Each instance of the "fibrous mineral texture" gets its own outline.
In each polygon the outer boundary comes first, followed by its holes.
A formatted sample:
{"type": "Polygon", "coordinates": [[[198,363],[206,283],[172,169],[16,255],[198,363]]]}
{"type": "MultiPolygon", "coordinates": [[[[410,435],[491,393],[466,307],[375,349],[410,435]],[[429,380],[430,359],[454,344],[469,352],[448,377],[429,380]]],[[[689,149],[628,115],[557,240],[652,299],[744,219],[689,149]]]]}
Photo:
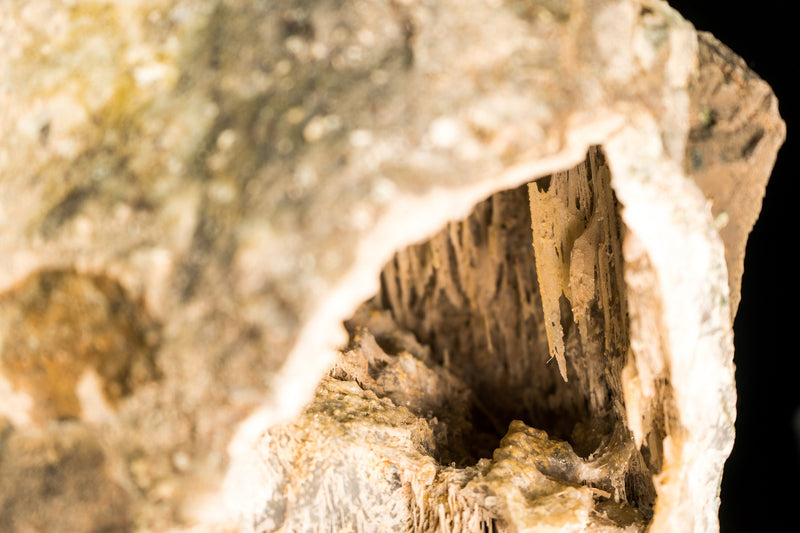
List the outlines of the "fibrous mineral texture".
{"type": "Polygon", "coordinates": [[[732,446],[735,409],[730,320],[738,304],[743,254],[784,129],[771,89],[711,35],[699,33],[661,0],[391,0],[303,1],[183,0],[99,1],[13,0],[0,3],[0,522],[2,531],[327,530],[547,530],[715,530],[721,468],[732,446]]]}

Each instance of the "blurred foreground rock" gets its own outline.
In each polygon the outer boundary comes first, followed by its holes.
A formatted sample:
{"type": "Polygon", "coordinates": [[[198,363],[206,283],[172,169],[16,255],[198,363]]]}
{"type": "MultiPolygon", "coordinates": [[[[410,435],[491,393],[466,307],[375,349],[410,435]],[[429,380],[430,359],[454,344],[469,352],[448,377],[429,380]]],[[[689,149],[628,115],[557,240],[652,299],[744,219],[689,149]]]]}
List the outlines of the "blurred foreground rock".
{"type": "Polygon", "coordinates": [[[732,446],[735,414],[731,327],[738,301],[745,245],[785,130],[771,89],[711,35],[698,33],[661,0],[609,0],[580,3],[554,0],[332,1],[141,0],[136,2],[13,0],[0,6],[0,531],[218,531],[327,530],[380,531],[715,530],[722,465],[732,446]]]}

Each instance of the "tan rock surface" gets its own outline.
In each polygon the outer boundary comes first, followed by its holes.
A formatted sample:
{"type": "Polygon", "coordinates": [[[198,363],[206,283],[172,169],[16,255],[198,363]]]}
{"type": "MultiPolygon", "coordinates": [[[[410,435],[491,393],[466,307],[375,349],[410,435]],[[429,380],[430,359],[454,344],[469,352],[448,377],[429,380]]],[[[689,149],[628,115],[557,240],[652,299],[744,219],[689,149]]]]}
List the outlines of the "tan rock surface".
{"type": "MultiPolygon", "coordinates": [[[[725,47],[695,30],[660,0],[544,1],[235,1],[143,0],[135,2],[13,0],[0,6],[0,530],[58,530],[56,516],[73,531],[255,528],[265,516],[261,530],[302,524],[317,500],[300,500],[280,513],[270,488],[314,463],[300,451],[323,461],[336,456],[319,438],[329,434],[342,451],[341,473],[356,476],[359,496],[402,511],[410,494],[444,498],[447,479],[457,488],[442,515],[425,505],[405,523],[411,531],[495,522],[524,530],[551,523],[586,528],[649,526],[652,531],[715,530],[721,467],[732,445],[735,410],[731,332],[745,243],[784,131],[771,90],[725,47]],[[602,227],[620,264],[603,263],[603,249],[571,243],[566,297],[575,327],[561,357],[551,351],[541,313],[554,313],[553,293],[536,276],[535,239],[518,229],[537,207],[525,197],[528,182],[582,165],[588,154],[605,160],[618,224],[602,227]],[[434,374],[431,397],[441,404],[468,397],[469,413],[453,413],[446,430],[397,398],[431,402],[399,371],[370,387],[354,378],[374,361],[327,376],[347,340],[342,324],[366,300],[396,281],[412,286],[426,277],[443,282],[451,309],[437,311],[451,322],[435,322],[436,297],[389,307],[398,323],[385,333],[414,357],[401,360],[422,375],[434,374]],[[519,436],[576,450],[567,462],[583,470],[599,448],[625,456],[636,488],[622,497],[597,476],[561,476],[545,495],[502,473],[503,449],[519,436]],[[413,242],[437,252],[421,272],[403,271],[397,260],[413,242]],[[361,451],[367,438],[347,428],[398,438],[367,458],[361,451]],[[451,271],[453,247],[472,235],[487,237],[457,251],[472,270],[451,271]],[[442,350],[436,335],[454,341],[471,336],[476,352],[442,350]],[[611,316],[622,316],[623,292],[630,320],[610,343],[611,316]],[[607,267],[625,287],[610,288],[598,273],[607,267]],[[605,427],[578,424],[602,409],[605,427]],[[502,270],[500,308],[489,291],[502,270]],[[403,457],[398,490],[390,462],[403,457]],[[371,484],[362,484],[369,465],[381,465],[371,484]],[[549,356],[555,354],[570,381],[563,381],[549,356]],[[476,423],[476,403],[482,404],[486,422],[476,423]],[[435,443],[452,431],[450,450],[435,443]],[[486,203],[516,208],[487,213],[486,203]],[[348,408],[337,415],[332,393],[348,408]],[[475,515],[465,505],[488,504],[475,515]]],[[[324,524],[371,524],[370,505],[358,520],[339,511],[324,524]]],[[[373,356],[395,369],[397,352],[373,356]]],[[[307,485],[293,485],[292,497],[308,493],[307,485]]]]}

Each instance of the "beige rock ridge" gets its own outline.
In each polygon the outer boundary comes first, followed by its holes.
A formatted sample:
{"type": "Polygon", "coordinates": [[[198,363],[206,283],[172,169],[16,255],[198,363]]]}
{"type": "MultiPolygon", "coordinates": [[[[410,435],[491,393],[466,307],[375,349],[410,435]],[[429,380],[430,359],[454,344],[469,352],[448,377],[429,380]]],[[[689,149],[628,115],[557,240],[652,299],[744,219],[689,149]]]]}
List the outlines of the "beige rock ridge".
{"type": "Polygon", "coordinates": [[[722,465],[732,446],[735,412],[731,320],[738,304],[744,248],[785,130],[771,89],[711,35],[698,33],[662,0],[236,1],[142,0],[137,2],[13,0],[0,8],[0,530],[143,531],[259,531],[340,528],[379,532],[384,524],[409,531],[494,530],[715,530],[722,465]]]}

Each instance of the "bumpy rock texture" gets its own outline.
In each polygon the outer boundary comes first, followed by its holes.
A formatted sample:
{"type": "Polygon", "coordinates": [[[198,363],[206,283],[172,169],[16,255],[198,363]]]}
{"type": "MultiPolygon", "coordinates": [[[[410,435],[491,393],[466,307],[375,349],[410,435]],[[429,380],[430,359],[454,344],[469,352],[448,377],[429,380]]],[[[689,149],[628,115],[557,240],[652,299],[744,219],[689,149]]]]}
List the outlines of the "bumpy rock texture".
{"type": "Polygon", "coordinates": [[[11,0],[0,9],[0,530],[100,531],[333,529],[433,531],[464,530],[714,530],[722,465],[732,446],[735,410],[730,320],[738,304],[743,254],[784,129],[771,89],[716,39],[695,30],[661,0],[369,0],[333,1],[143,0],[135,2],[11,0]]]}

